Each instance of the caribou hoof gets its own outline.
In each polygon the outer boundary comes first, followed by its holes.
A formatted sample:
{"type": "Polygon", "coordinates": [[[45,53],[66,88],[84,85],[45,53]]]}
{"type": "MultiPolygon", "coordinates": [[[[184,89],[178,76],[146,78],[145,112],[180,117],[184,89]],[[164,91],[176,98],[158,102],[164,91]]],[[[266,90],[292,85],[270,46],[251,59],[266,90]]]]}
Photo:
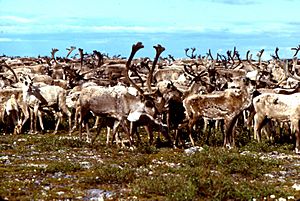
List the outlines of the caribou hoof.
{"type": "Polygon", "coordinates": [[[76,127],[74,126],[73,128],[69,130],[69,134],[71,134],[75,131],[76,127]]]}
{"type": "Polygon", "coordinates": [[[28,134],[32,135],[37,134],[39,133],[36,131],[29,131],[28,134]]]}
{"type": "Polygon", "coordinates": [[[226,148],[229,150],[231,150],[233,148],[230,144],[226,144],[225,147],[226,148]]]}
{"type": "Polygon", "coordinates": [[[181,149],[177,146],[179,145],[175,145],[174,143],[173,148],[174,149],[181,149]]]}

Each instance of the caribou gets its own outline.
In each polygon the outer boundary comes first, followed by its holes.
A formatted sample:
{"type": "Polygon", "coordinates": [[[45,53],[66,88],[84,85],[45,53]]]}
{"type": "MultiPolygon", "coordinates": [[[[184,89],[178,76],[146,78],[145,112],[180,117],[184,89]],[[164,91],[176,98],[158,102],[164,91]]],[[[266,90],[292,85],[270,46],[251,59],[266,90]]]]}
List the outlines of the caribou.
{"type": "MultiPolygon", "coordinates": [[[[52,48],[51,57],[27,58],[15,58],[1,57],[1,75],[0,87],[2,91],[17,91],[14,98],[11,93],[5,95],[1,93],[1,105],[5,115],[11,115],[13,111],[17,111],[21,126],[31,117],[31,131],[36,131],[36,121],[38,117],[43,131],[42,114],[55,114],[58,118],[55,128],[56,133],[61,120],[62,112],[68,116],[69,125],[72,121],[69,109],[73,109],[75,113],[74,127],[70,131],[76,128],[78,115],[80,137],[82,133],[82,123],[84,123],[87,131],[87,138],[90,138],[88,120],[91,115],[101,120],[97,128],[97,132],[92,141],[97,137],[101,128],[106,124],[113,129],[113,140],[120,126],[126,134],[131,145],[134,141],[134,133],[138,134],[136,128],[143,125],[149,136],[149,142],[153,144],[153,133],[152,128],[156,127],[162,132],[168,141],[173,140],[173,145],[177,146],[179,134],[181,129],[187,128],[191,143],[195,144],[192,134],[194,125],[201,119],[208,120],[224,120],[224,146],[235,146],[233,127],[240,113],[250,107],[253,112],[249,115],[248,122],[254,116],[255,135],[260,140],[260,129],[266,121],[263,117],[274,120],[282,120],[276,116],[284,115],[279,109],[274,117],[267,110],[274,111],[283,98],[293,99],[297,97],[299,82],[297,58],[288,61],[290,65],[286,65],[280,58],[278,54],[279,48],[276,49],[271,61],[262,61],[263,49],[257,53],[258,61],[253,60],[249,50],[245,60],[241,60],[237,50],[229,51],[224,55],[218,54],[215,60],[210,50],[205,57],[195,53],[195,48],[185,49],[188,59],[176,59],[170,55],[167,59],[160,56],[165,48],[159,45],[155,46],[156,54],[153,62],[149,57],[133,59],[136,52],[144,47],[142,43],[138,43],[132,46],[131,54],[127,60],[118,56],[110,58],[106,55],[94,50],[92,54],[84,54],[83,49],[78,48],[80,58],[70,58],[70,54],[77,48],[73,46],[67,48],[68,52],[64,58],[54,56],[58,49],[52,48]],[[252,83],[256,83],[257,90],[262,94],[253,99],[252,88],[252,83]],[[19,106],[12,109],[12,103],[19,106]],[[171,138],[168,133],[175,133],[171,138]],[[236,83],[242,84],[238,89],[236,83]],[[9,71],[2,70],[6,67],[9,71]]],[[[297,106],[290,106],[290,103],[285,103],[291,113],[296,114],[297,106]]],[[[288,122],[292,121],[292,116],[283,120],[288,122]]],[[[298,137],[295,149],[299,152],[298,137]]],[[[296,56],[300,48],[294,48],[296,56]]],[[[292,126],[296,133],[298,128],[293,124],[292,126]]]]}
{"type": "MultiPolygon", "coordinates": [[[[130,145],[132,145],[132,137],[133,127],[129,131],[125,125],[126,121],[135,122],[139,121],[141,116],[146,116],[151,120],[155,120],[156,108],[153,97],[156,93],[147,94],[130,78],[128,74],[131,62],[136,52],[144,47],[141,42],[139,42],[132,46],[132,50],[126,65],[126,71],[125,77],[130,84],[137,90],[133,93],[132,87],[118,86],[111,87],[95,86],[87,87],[82,90],[79,97],[79,104],[78,108],[80,117],[79,118],[79,132],[81,137],[82,131],[82,123],[85,122],[87,133],[87,140],[90,141],[88,123],[87,124],[88,113],[91,111],[94,115],[112,117],[116,119],[113,131],[113,140],[118,127],[122,125],[127,134],[130,145]]],[[[156,48],[157,52],[155,59],[156,63],[163,49],[159,44],[156,48]]],[[[153,70],[149,75],[148,88],[151,92],[151,82],[153,70]]],[[[153,138],[150,132],[150,144],[153,138]]],[[[96,137],[99,133],[99,128],[96,135],[96,137]]],[[[155,61],[153,65],[155,66],[155,61]]]]}
{"type": "MultiPolygon", "coordinates": [[[[296,139],[295,148],[295,152],[299,154],[300,152],[300,132],[299,127],[300,115],[300,94],[297,87],[293,90],[281,90],[283,89],[276,90],[272,93],[263,93],[253,99],[253,103],[255,111],[254,120],[254,136],[260,143],[261,139],[261,130],[268,120],[273,120],[283,122],[289,122],[291,125],[291,129],[294,134],[295,132],[296,139]]],[[[299,81],[300,81],[299,77],[295,74],[291,74],[288,69],[288,61],[286,61],[284,65],[285,65],[285,71],[287,76],[299,81]]],[[[296,56],[293,60],[293,66],[295,66],[297,62],[296,56]]]]}
{"type": "Polygon", "coordinates": [[[193,127],[200,118],[205,118],[215,120],[223,119],[225,128],[224,146],[230,147],[235,146],[235,135],[233,131],[234,126],[239,115],[247,108],[251,105],[252,101],[252,94],[254,90],[250,83],[248,79],[242,77],[240,84],[241,84],[240,89],[227,89],[224,91],[216,93],[204,94],[193,94],[187,97],[183,100],[183,104],[185,109],[188,122],[188,128],[189,136],[190,140],[193,145],[195,144],[192,135],[193,127]]]}
{"type": "MultiPolygon", "coordinates": [[[[62,88],[58,86],[48,85],[40,87],[34,86],[32,80],[30,76],[26,76],[20,79],[23,84],[22,88],[23,102],[28,109],[32,108],[33,114],[31,117],[31,122],[33,125],[33,133],[36,133],[36,121],[39,111],[43,111],[44,108],[50,108],[54,109],[55,114],[57,118],[57,122],[55,127],[54,134],[58,132],[58,127],[62,120],[62,116],[61,111],[68,116],[69,126],[69,130],[71,130],[71,113],[68,109],[66,105],[66,91],[62,88]]],[[[28,119],[25,118],[22,123],[22,127],[28,119]]]]}
{"type": "Polygon", "coordinates": [[[296,137],[296,141],[295,152],[300,154],[300,133],[299,128],[300,114],[299,116],[300,110],[300,93],[296,93],[288,95],[284,94],[265,93],[253,98],[253,102],[255,110],[254,121],[254,134],[259,142],[261,141],[261,129],[267,122],[267,120],[277,120],[281,122],[290,122],[291,124],[292,131],[295,132],[296,137]]]}

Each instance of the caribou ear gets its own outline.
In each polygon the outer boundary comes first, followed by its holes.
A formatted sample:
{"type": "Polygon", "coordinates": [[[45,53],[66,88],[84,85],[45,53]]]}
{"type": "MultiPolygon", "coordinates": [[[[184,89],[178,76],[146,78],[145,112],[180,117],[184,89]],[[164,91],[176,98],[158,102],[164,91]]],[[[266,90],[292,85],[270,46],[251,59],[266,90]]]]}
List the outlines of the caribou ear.
{"type": "Polygon", "coordinates": [[[29,79],[30,80],[32,81],[34,79],[32,78],[28,75],[27,76],[29,79]]]}

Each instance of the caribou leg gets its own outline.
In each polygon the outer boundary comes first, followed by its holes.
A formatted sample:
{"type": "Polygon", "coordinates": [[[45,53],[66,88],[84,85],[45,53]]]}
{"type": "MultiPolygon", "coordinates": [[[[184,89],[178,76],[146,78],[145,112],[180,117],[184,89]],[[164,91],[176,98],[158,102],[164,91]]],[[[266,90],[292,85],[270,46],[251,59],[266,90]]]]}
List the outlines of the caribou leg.
{"type": "Polygon", "coordinates": [[[97,116],[96,119],[96,121],[93,127],[94,128],[98,129],[97,130],[96,134],[92,139],[92,145],[100,133],[102,128],[103,123],[103,119],[97,116]]]}
{"type": "MultiPolygon", "coordinates": [[[[79,112],[79,119],[78,123],[79,137],[81,141],[82,138],[82,123],[84,122],[88,122],[87,114],[87,110],[83,109],[85,108],[80,107],[78,110],[77,116],[79,112]]],[[[77,108],[76,111],[77,113],[77,108]]]]}
{"type": "Polygon", "coordinates": [[[264,117],[257,114],[255,114],[254,117],[254,139],[257,139],[258,142],[261,142],[261,130],[264,125],[268,122],[268,119],[264,117]]]}
{"type": "Polygon", "coordinates": [[[113,144],[114,140],[115,142],[117,130],[119,127],[121,122],[116,120],[114,123],[113,128],[111,144],[113,144]]]}
{"type": "Polygon", "coordinates": [[[44,131],[44,127],[42,119],[42,114],[39,110],[38,112],[38,115],[40,126],[42,130],[43,131],[44,131]]]}
{"type": "Polygon", "coordinates": [[[193,130],[193,128],[196,123],[197,119],[195,118],[193,118],[189,121],[188,126],[189,137],[193,147],[194,145],[195,147],[195,143],[192,136],[193,130]]]}
{"type": "Polygon", "coordinates": [[[86,138],[86,142],[91,143],[90,133],[89,128],[88,121],[85,121],[85,125],[87,134],[85,135],[87,135],[86,138]]]}
{"type": "Polygon", "coordinates": [[[24,119],[23,120],[19,120],[18,124],[17,133],[21,133],[22,131],[22,129],[24,125],[30,117],[30,114],[28,110],[28,106],[27,108],[24,104],[19,105],[21,106],[21,109],[24,116],[24,119]]]}
{"type": "Polygon", "coordinates": [[[63,104],[61,104],[61,109],[65,115],[66,114],[68,116],[69,130],[69,134],[72,130],[72,124],[71,126],[72,122],[72,118],[71,120],[72,116],[72,114],[71,113],[68,109],[65,103],[63,104]]]}
{"type": "Polygon", "coordinates": [[[81,107],[77,107],[75,111],[74,122],[73,128],[71,130],[69,134],[70,135],[73,133],[77,126],[78,121],[78,117],[80,112],[81,107]]]}
{"type": "Polygon", "coordinates": [[[296,154],[300,154],[300,138],[299,123],[299,119],[296,119],[291,121],[291,126],[295,132],[296,139],[295,150],[296,154]]]}
{"type": "Polygon", "coordinates": [[[57,112],[56,115],[57,121],[54,132],[52,133],[55,134],[56,134],[58,130],[59,125],[62,119],[62,114],[59,112],[57,112]]]}
{"type": "Polygon", "coordinates": [[[151,145],[153,145],[153,132],[152,128],[146,125],[145,124],[144,128],[148,135],[149,143],[151,145]]]}
{"type": "Polygon", "coordinates": [[[38,105],[35,105],[33,109],[33,113],[32,117],[33,121],[33,133],[36,134],[37,132],[37,118],[39,110],[38,111],[39,107],[38,105]]]}
{"type": "Polygon", "coordinates": [[[224,146],[230,148],[235,147],[235,140],[234,127],[238,118],[238,115],[234,116],[236,117],[230,118],[225,118],[224,121],[225,132],[223,133],[225,133],[224,140],[224,146]]]}

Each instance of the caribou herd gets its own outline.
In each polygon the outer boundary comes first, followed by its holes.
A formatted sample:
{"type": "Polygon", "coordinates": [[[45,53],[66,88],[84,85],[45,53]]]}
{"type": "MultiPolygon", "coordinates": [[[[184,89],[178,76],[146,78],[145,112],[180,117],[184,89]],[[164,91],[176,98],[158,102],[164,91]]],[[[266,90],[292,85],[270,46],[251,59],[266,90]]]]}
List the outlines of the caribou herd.
{"type": "Polygon", "coordinates": [[[296,52],[291,59],[281,59],[277,47],[270,60],[264,61],[262,57],[264,50],[259,51],[254,57],[249,50],[243,60],[236,48],[224,55],[218,54],[214,58],[210,50],[206,55],[196,55],[196,48],[185,49],[186,58],[176,59],[172,56],[162,57],[165,48],[160,45],[154,46],[155,54],[153,61],[150,57],[134,58],[135,54],[144,48],[142,42],[132,45],[131,53],[127,59],[119,55],[111,57],[94,50],[92,54],[84,53],[83,49],[78,48],[78,53],[73,54],[77,47],[66,48],[67,52],[65,57],[56,57],[57,48],[52,49],[50,57],[46,56],[37,58],[0,56],[0,106],[2,133],[12,133],[16,135],[24,133],[36,133],[40,130],[44,130],[45,117],[55,118],[56,124],[53,129],[56,134],[62,123],[67,121],[70,135],[76,135],[79,131],[79,137],[93,143],[103,127],[107,127],[107,144],[116,142],[121,138],[126,139],[130,146],[141,141],[139,134],[140,127],[144,128],[148,136],[150,145],[155,143],[155,133],[159,139],[162,134],[168,144],[175,147],[186,146],[188,140],[194,147],[196,139],[201,133],[197,128],[206,129],[213,121],[216,127],[221,127],[223,135],[223,143],[225,147],[234,147],[236,134],[235,127],[239,121],[254,131],[252,138],[260,142],[263,138],[272,138],[277,133],[271,127],[289,128],[290,135],[295,137],[295,153],[300,153],[300,130],[299,125],[300,117],[299,66],[297,56],[300,46],[292,49],[296,52]],[[97,133],[90,133],[90,123],[97,129],[97,133]],[[37,119],[40,124],[37,128],[37,119]]]}

